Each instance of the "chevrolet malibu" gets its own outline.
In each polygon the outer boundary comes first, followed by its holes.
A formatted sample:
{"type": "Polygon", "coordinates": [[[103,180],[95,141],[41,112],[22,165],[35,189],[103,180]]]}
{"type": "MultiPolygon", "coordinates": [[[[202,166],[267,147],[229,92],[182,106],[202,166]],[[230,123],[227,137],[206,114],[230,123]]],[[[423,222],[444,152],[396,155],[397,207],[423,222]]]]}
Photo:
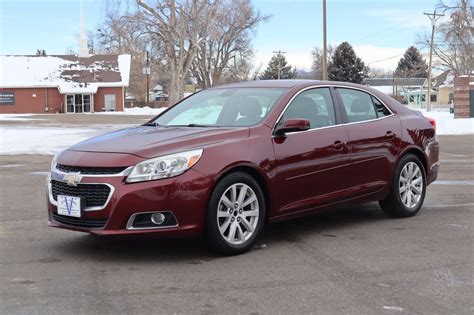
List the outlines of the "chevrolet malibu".
{"type": "Polygon", "coordinates": [[[197,93],[179,102],[145,124],[101,135],[76,144],[57,155],[53,160],[51,174],[48,180],[48,210],[50,226],[102,235],[194,236],[204,234],[212,247],[222,254],[240,254],[251,248],[262,232],[265,223],[289,219],[349,205],[378,201],[383,211],[394,217],[413,217],[422,207],[428,185],[436,179],[439,166],[438,156],[439,150],[434,121],[408,108],[382,93],[365,86],[337,82],[280,80],[247,82],[214,87],[197,93]]]}

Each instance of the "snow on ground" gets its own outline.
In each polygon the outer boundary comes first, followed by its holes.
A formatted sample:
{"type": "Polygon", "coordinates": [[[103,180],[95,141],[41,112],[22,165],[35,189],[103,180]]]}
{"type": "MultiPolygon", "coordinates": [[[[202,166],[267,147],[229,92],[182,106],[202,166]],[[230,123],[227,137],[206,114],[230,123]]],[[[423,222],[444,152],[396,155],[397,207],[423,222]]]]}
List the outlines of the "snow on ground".
{"type": "MultiPolygon", "coordinates": [[[[97,115],[95,114],[104,115],[144,115],[155,116],[159,114],[164,111],[167,107],[158,108],[142,107],[134,107],[132,108],[125,108],[124,111],[118,112],[120,111],[114,112],[115,111],[107,112],[100,112],[90,113],[90,115],[97,115]]],[[[30,119],[39,120],[45,120],[37,117],[44,115],[51,115],[51,113],[47,114],[38,114],[31,113],[27,114],[0,114],[0,121],[26,121],[30,119]],[[30,116],[37,116],[33,117],[30,116]]]]}
{"type": "Polygon", "coordinates": [[[167,109],[166,107],[157,108],[143,107],[135,107],[131,108],[125,108],[123,112],[97,112],[93,114],[119,115],[157,115],[167,109]]]}
{"type": "Polygon", "coordinates": [[[436,131],[438,135],[449,135],[474,134],[474,118],[464,118],[454,119],[454,115],[446,111],[431,111],[429,112],[423,109],[415,109],[422,112],[425,117],[429,117],[435,119],[436,123],[436,131]]]}
{"type": "Polygon", "coordinates": [[[96,135],[102,134],[111,131],[128,127],[131,125],[93,125],[86,127],[70,127],[66,126],[62,127],[41,127],[23,126],[0,126],[0,155],[27,154],[55,154],[76,143],[96,135]]]}
{"type": "MultiPolygon", "coordinates": [[[[0,121],[27,121],[32,119],[30,116],[34,115],[32,114],[0,114],[0,121]]],[[[34,120],[40,120],[38,119],[34,118],[36,119],[34,120]]],[[[42,118],[41,120],[43,120],[42,118]]]]}

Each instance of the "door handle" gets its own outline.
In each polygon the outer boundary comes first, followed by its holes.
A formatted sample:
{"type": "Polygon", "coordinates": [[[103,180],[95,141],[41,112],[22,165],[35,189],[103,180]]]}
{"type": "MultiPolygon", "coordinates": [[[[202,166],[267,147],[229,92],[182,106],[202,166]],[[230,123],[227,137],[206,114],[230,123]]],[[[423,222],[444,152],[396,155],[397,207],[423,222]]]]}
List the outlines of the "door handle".
{"type": "Polygon", "coordinates": [[[341,141],[337,140],[339,141],[335,141],[333,145],[334,149],[337,150],[342,150],[344,146],[344,145],[341,141]]]}
{"type": "Polygon", "coordinates": [[[390,138],[394,138],[396,134],[395,133],[391,131],[387,131],[386,133],[386,137],[390,138]]]}

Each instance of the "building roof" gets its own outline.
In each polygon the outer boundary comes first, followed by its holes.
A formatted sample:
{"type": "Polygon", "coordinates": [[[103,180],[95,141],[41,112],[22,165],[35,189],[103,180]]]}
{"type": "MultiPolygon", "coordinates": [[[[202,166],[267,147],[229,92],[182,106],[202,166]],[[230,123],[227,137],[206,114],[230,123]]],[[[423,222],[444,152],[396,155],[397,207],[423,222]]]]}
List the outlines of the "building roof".
{"type": "Polygon", "coordinates": [[[371,86],[392,86],[395,84],[394,83],[399,86],[423,86],[425,82],[428,79],[424,78],[365,78],[363,81],[364,84],[371,86]]]}
{"type": "Polygon", "coordinates": [[[437,88],[442,87],[453,87],[454,83],[454,76],[451,70],[445,70],[433,79],[433,86],[437,88]]]}
{"type": "Polygon", "coordinates": [[[130,67],[131,55],[94,55],[85,58],[81,58],[71,55],[37,56],[27,56],[9,55],[7,56],[0,56],[0,88],[7,88],[53,87],[57,87],[60,93],[95,93],[98,87],[126,87],[129,83],[130,67]]]}

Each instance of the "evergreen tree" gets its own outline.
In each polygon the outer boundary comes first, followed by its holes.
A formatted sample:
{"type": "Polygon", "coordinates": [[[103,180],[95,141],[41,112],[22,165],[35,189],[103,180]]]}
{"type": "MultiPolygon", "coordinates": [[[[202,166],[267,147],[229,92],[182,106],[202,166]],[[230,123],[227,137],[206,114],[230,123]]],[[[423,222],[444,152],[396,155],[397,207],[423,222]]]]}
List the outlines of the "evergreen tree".
{"type": "Polygon", "coordinates": [[[334,81],[339,81],[357,83],[362,83],[364,75],[368,69],[364,64],[364,63],[355,53],[351,45],[347,42],[344,42],[337,46],[332,56],[330,64],[328,66],[328,74],[329,80],[334,81]]]}
{"type": "Polygon", "coordinates": [[[399,60],[398,65],[395,72],[398,77],[415,78],[426,78],[428,74],[427,72],[428,66],[425,61],[422,57],[421,54],[417,48],[411,45],[406,51],[403,57],[399,60]]]}
{"type": "Polygon", "coordinates": [[[293,67],[287,64],[287,60],[283,54],[277,54],[273,56],[268,65],[267,68],[259,78],[263,80],[274,79],[278,79],[278,73],[280,68],[280,79],[293,79],[296,74],[296,70],[291,68],[293,67]]]}

